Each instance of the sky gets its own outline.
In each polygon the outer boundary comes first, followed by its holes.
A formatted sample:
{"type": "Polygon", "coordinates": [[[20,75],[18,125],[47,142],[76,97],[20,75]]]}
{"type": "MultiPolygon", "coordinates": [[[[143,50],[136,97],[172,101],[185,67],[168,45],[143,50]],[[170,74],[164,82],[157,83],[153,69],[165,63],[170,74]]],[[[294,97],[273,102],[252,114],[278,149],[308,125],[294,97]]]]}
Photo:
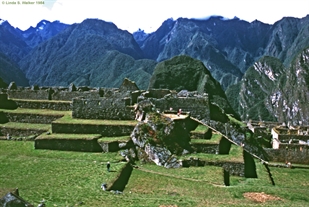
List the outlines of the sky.
{"type": "Polygon", "coordinates": [[[257,20],[261,21],[265,23],[272,24],[286,16],[301,18],[309,14],[309,0],[41,0],[43,1],[22,0],[18,1],[14,0],[0,0],[0,18],[8,21],[12,26],[25,30],[31,26],[35,27],[41,20],[55,21],[56,20],[68,24],[79,23],[88,18],[95,18],[114,23],[118,28],[132,32],[142,29],[147,33],[157,30],[166,19],[171,18],[175,20],[180,17],[189,18],[205,19],[212,15],[217,15],[232,19],[236,16],[241,19],[250,22],[257,20]],[[33,2],[33,4],[23,4],[23,2],[33,2]]]}

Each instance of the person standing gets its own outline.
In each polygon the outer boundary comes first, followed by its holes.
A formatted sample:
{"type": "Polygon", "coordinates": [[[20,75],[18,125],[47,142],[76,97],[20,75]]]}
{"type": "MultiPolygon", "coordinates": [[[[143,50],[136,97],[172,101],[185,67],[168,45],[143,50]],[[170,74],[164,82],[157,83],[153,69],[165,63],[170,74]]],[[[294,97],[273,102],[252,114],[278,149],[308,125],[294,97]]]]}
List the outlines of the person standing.
{"type": "Polygon", "coordinates": [[[107,166],[106,164],[107,168],[107,171],[110,172],[110,162],[107,162],[107,166]]]}

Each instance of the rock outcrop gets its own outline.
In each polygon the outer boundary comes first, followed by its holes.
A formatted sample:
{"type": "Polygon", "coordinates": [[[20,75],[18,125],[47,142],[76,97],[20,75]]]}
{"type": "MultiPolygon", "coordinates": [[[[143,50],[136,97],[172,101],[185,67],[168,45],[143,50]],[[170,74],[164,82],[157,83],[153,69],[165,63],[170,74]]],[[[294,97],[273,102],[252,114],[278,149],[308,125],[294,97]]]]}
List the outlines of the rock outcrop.
{"type": "Polygon", "coordinates": [[[256,62],[247,70],[242,79],[238,84],[233,86],[229,88],[226,92],[228,99],[233,107],[240,115],[242,120],[248,121],[249,119],[256,120],[261,120],[276,121],[276,117],[274,115],[271,111],[267,109],[266,105],[269,94],[276,88],[282,75],[285,75],[285,67],[279,59],[272,57],[267,56],[262,58],[256,62]]]}
{"type": "MultiPolygon", "coordinates": [[[[162,114],[152,111],[145,115],[145,119],[140,121],[136,126],[131,134],[131,138],[134,144],[137,148],[137,152],[136,152],[138,159],[147,162],[151,161],[155,163],[160,166],[163,166],[167,168],[176,168],[181,167],[181,164],[174,155],[180,155],[184,153],[192,151],[190,144],[190,132],[196,125],[192,125],[192,121],[187,115],[184,118],[174,119],[162,114]]],[[[139,109],[143,111],[140,105],[139,109]]]]}
{"type": "Polygon", "coordinates": [[[265,57],[256,62],[253,66],[248,69],[240,83],[229,88],[226,92],[229,100],[233,107],[241,116],[242,120],[254,120],[275,121],[289,125],[309,125],[309,113],[307,105],[309,99],[308,94],[308,88],[309,84],[308,80],[309,68],[309,48],[305,49],[296,56],[289,67],[285,67],[281,61],[272,57],[265,57]]]}
{"type": "Polygon", "coordinates": [[[286,74],[282,75],[277,88],[272,91],[268,96],[265,105],[270,112],[276,117],[278,121],[287,125],[309,125],[309,112],[308,108],[309,94],[309,48],[307,48],[297,55],[286,74]]]}

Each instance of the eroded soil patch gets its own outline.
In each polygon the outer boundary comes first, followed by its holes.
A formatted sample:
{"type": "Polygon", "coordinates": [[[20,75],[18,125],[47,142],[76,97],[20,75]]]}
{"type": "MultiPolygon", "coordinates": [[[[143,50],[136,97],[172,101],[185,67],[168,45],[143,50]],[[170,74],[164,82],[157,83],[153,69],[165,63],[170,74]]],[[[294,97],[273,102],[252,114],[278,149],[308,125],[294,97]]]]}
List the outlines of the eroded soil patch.
{"type": "Polygon", "coordinates": [[[275,196],[269,195],[263,192],[247,192],[243,194],[245,198],[249,199],[255,202],[262,203],[266,203],[264,202],[268,201],[283,200],[280,198],[275,196]]]}

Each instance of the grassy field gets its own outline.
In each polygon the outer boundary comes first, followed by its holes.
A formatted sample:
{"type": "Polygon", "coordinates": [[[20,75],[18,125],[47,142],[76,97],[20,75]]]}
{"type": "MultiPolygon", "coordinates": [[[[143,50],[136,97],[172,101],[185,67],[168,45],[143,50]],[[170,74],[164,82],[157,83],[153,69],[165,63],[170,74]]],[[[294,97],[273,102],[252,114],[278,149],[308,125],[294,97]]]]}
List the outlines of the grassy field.
{"type": "Polygon", "coordinates": [[[20,196],[36,206],[42,199],[46,200],[47,207],[54,206],[85,206],[89,207],[102,206],[177,206],[181,207],[206,206],[308,206],[309,198],[309,188],[308,169],[270,168],[275,180],[276,186],[271,185],[263,165],[257,161],[258,179],[251,179],[231,176],[231,186],[227,187],[223,185],[222,169],[218,167],[193,167],[177,169],[167,169],[151,164],[143,165],[138,162],[123,193],[118,195],[111,192],[102,191],[100,187],[103,182],[107,183],[114,179],[119,171],[124,165],[118,153],[90,153],[38,150],[34,150],[33,142],[17,141],[0,141],[0,192],[1,196],[14,188],[19,187],[20,196]],[[112,172],[108,173],[105,167],[107,161],[111,162],[111,168],[112,172]],[[253,197],[260,200],[254,202],[253,197]]]}

